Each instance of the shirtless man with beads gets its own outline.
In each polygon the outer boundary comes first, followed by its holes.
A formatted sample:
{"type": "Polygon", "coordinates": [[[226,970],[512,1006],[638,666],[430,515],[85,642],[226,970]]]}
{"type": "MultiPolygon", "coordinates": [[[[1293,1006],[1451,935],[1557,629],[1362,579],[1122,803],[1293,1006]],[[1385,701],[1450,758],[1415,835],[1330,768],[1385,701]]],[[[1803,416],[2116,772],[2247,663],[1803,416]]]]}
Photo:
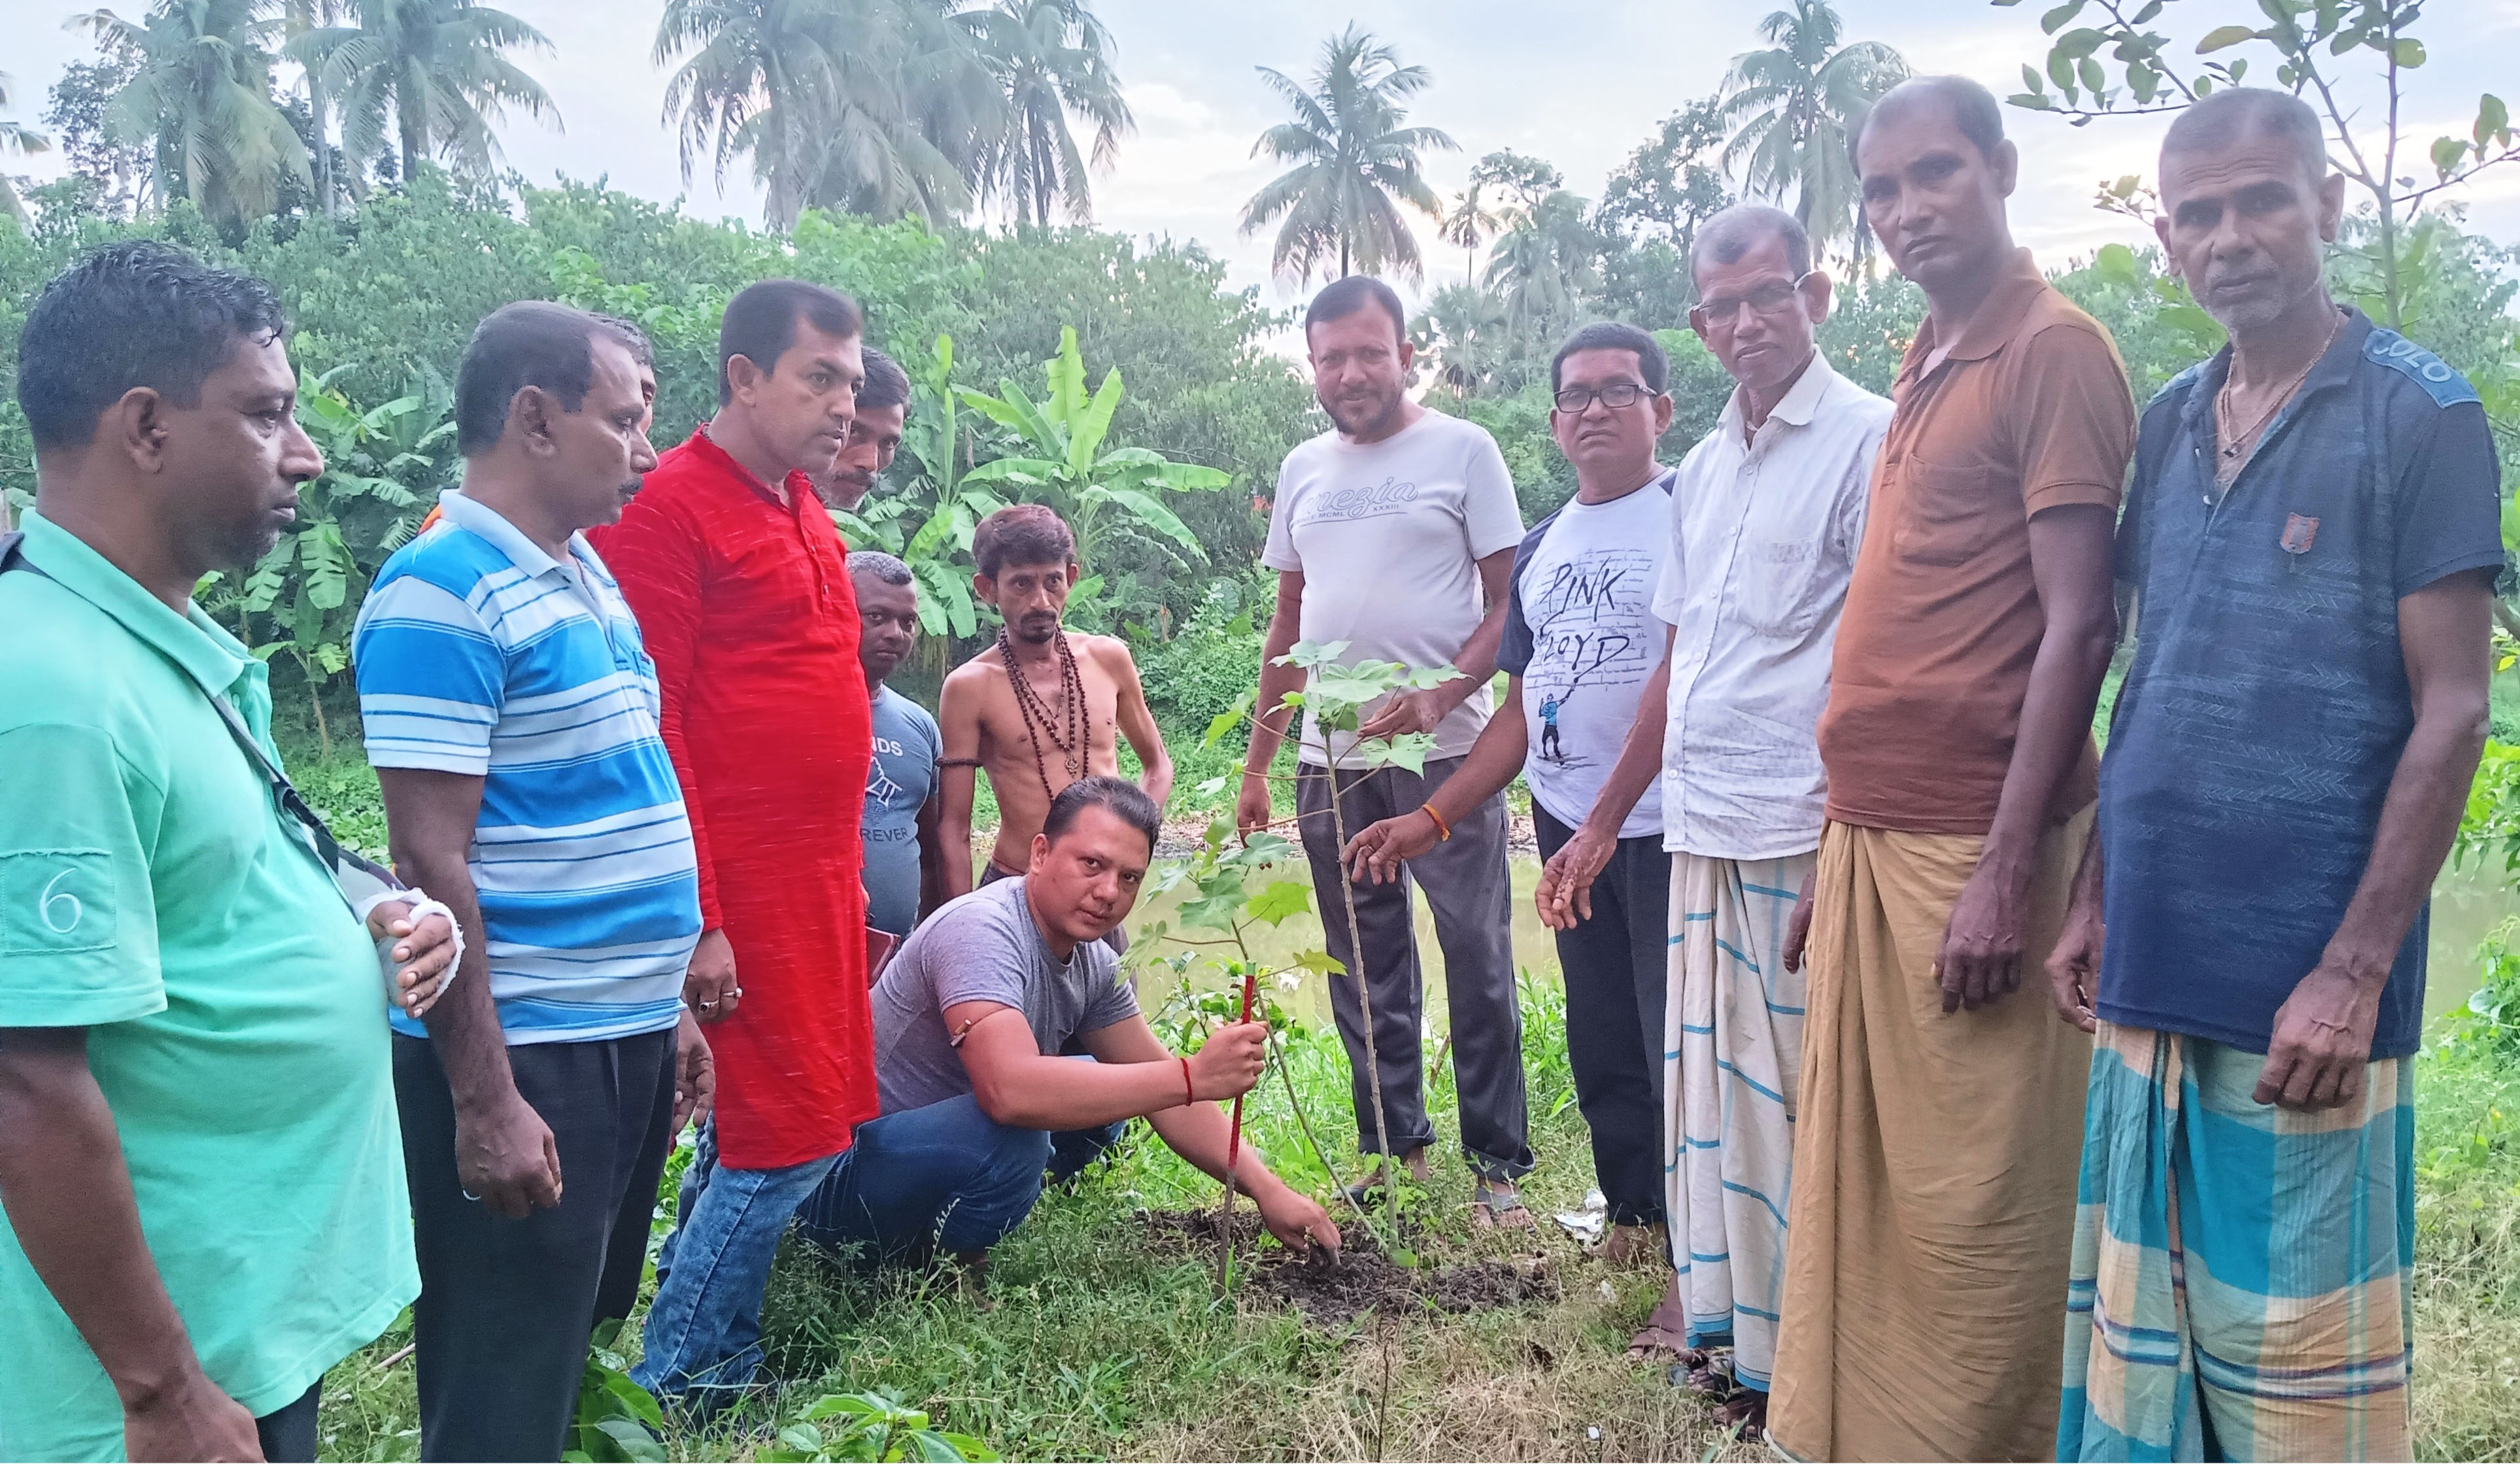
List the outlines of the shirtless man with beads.
{"type": "Polygon", "coordinates": [[[997,643],[948,675],[940,698],[944,809],[940,842],[947,853],[944,897],[949,900],[974,888],[973,870],[958,854],[970,850],[976,769],[987,772],[1001,816],[997,839],[975,884],[1023,874],[1032,843],[1057,793],[1081,777],[1118,774],[1117,741],[1124,734],[1142,764],[1141,786],[1162,807],[1175,774],[1127,645],[1116,638],[1067,634],[1061,623],[1064,605],[1079,571],[1070,528],[1048,507],[1022,503],[994,512],[974,532],[975,595],[1004,619],[997,643]]]}

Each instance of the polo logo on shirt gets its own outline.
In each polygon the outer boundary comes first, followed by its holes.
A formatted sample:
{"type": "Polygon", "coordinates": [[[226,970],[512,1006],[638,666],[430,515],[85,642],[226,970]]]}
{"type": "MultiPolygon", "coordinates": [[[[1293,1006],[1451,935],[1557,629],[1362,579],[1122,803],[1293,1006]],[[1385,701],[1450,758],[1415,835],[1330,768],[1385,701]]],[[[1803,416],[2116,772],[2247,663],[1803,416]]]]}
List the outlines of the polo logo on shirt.
{"type": "Polygon", "coordinates": [[[35,955],[98,950],[112,946],[115,938],[114,874],[109,853],[101,849],[34,850],[0,854],[0,955],[35,955]]]}
{"type": "Polygon", "coordinates": [[[2289,555],[2298,556],[2306,554],[2313,548],[2320,521],[2318,517],[2293,513],[2288,515],[2279,542],[2280,548],[2289,555]]]}

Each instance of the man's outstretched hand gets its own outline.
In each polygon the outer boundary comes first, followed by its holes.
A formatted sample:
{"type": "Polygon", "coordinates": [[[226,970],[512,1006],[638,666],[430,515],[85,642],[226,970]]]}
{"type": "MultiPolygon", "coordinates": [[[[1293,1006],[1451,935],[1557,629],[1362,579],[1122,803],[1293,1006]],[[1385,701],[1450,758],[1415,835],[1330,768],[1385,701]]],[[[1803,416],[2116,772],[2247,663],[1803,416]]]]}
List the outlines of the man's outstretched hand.
{"type": "Polygon", "coordinates": [[[1342,1247],[1341,1234],[1323,1207],[1311,1198],[1281,1183],[1258,1197],[1263,1225],[1288,1249],[1301,1253],[1311,1246],[1325,1248],[1334,1257],[1342,1247]]]}
{"type": "Polygon", "coordinates": [[[1404,863],[1425,854],[1443,838],[1433,817],[1421,809],[1375,822],[1352,837],[1342,855],[1354,881],[1363,884],[1383,884],[1399,880],[1404,863]]]}

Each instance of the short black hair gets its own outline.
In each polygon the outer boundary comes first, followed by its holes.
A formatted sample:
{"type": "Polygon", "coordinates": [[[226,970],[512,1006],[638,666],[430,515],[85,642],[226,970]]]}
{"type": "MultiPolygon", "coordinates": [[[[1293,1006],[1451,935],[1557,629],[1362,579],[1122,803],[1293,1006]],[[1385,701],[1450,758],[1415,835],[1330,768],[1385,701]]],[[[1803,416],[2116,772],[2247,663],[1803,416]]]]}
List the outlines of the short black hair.
{"type": "Polygon", "coordinates": [[[845,561],[847,571],[852,575],[871,575],[880,583],[896,586],[913,585],[915,577],[909,565],[897,556],[882,551],[866,550],[849,553],[845,561]]]}
{"type": "Polygon", "coordinates": [[[590,313],[595,321],[612,330],[640,365],[652,369],[654,360],[652,343],[642,327],[627,319],[599,312],[590,313]]]}
{"type": "Polygon", "coordinates": [[[593,342],[600,336],[617,340],[636,357],[638,349],[616,325],[583,311],[547,301],[517,301],[494,310],[477,325],[458,368],[455,395],[458,454],[471,459],[494,448],[502,437],[517,394],[528,385],[548,391],[571,414],[581,408],[593,378],[593,342]]]}
{"type": "Polygon", "coordinates": [[[229,360],[241,339],[260,345],[285,335],[287,319],[274,289],[256,277],[205,265],[185,250],[154,241],[127,241],[103,246],[72,264],[44,288],[27,313],[19,341],[17,395],[36,448],[69,448],[89,443],[102,415],[133,388],[152,387],[180,409],[199,407],[203,381],[229,360]]]}
{"type": "Polygon", "coordinates": [[[865,378],[856,395],[856,404],[859,408],[880,410],[907,406],[911,395],[911,382],[906,373],[894,359],[882,351],[868,346],[862,351],[865,378]]]}
{"type": "Polygon", "coordinates": [[[1562,364],[1575,353],[1592,350],[1623,350],[1635,353],[1643,384],[1658,397],[1667,390],[1668,361],[1666,352],[1652,334],[1631,324],[1616,322],[1598,322],[1579,329],[1560,345],[1551,363],[1551,386],[1552,394],[1560,387],[1562,364]]]}
{"type": "Polygon", "coordinates": [[[1743,202],[1722,210],[1703,223],[1691,245],[1689,263],[1693,285],[1696,269],[1710,257],[1719,265],[1735,264],[1752,248],[1771,236],[1783,239],[1788,267],[1798,280],[1813,268],[1811,239],[1805,226],[1791,213],[1770,205],[1743,202]]]}
{"type": "Polygon", "coordinates": [[[1989,89],[1968,77],[1953,74],[1915,76],[1896,86],[1874,102],[1849,136],[1849,158],[1861,173],[1860,149],[1865,136],[1885,111],[1896,111],[1925,101],[1935,102],[1947,109],[1957,128],[1990,160],[2004,139],[2002,107],[1989,89]]]}
{"type": "Polygon", "coordinates": [[[2252,135],[2269,135],[2289,144],[2315,188],[2329,172],[2322,125],[2317,111],[2298,96],[2267,88],[2233,87],[2219,89],[2180,110],[2164,135],[2160,156],[2230,149],[2252,135]]]}
{"type": "Polygon", "coordinates": [[[1395,338],[1405,339],[1407,331],[1405,309],[1398,295],[1388,285],[1371,276],[1353,275],[1333,281],[1315,295],[1307,307],[1303,320],[1303,329],[1307,336],[1315,325],[1349,317],[1371,306],[1380,308],[1392,321],[1395,338]]]}
{"type": "Polygon", "coordinates": [[[755,283],[733,296],[723,315],[718,344],[721,407],[732,401],[732,386],[726,364],[740,354],[767,372],[794,341],[799,320],[833,337],[857,337],[863,331],[863,316],[851,297],[827,287],[792,279],[773,279],[755,283]]]}
{"type": "Polygon", "coordinates": [[[1160,810],[1154,800],[1137,784],[1115,776],[1095,775],[1077,779],[1064,787],[1051,802],[1040,831],[1055,844],[1074,823],[1078,816],[1087,808],[1102,808],[1145,835],[1151,858],[1160,831],[1160,810]]]}
{"type": "Polygon", "coordinates": [[[979,574],[994,580],[1005,565],[1065,565],[1075,560],[1075,542],[1072,530],[1053,509],[1036,503],[1021,503],[991,512],[974,529],[972,552],[979,574]]]}

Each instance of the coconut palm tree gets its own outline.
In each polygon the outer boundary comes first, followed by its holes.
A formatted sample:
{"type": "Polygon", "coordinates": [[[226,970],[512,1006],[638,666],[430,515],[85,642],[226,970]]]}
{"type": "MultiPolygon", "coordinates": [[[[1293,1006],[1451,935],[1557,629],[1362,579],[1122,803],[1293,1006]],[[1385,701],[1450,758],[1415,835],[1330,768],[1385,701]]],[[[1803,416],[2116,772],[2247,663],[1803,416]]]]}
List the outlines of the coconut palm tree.
{"type": "Polygon", "coordinates": [[[1527,208],[1508,210],[1507,231],[1497,238],[1482,284],[1501,296],[1508,323],[1528,333],[1548,334],[1574,321],[1585,295],[1600,287],[1597,243],[1587,221],[1588,201],[1559,188],[1527,208]]]}
{"type": "Polygon", "coordinates": [[[910,211],[937,221],[968,211],[986,143],[1000,125],[996,86],[980,54],[972,13],[956,13],[947,0],[667,0],[652,53],[660,67],[686,56],[666,85],[664,116],[679,134],[686,181],[702,152],[711,155],[721,188],[732,160],[747,154],[765,193],[765,222],[784,230],[807,207],[835,206],[887,217],[910,211]]]}
{"type": "Polygon", "coordinates": [[[1273,270],[1301,282],[1335,258],[1339,275],[1392,271],[1422,279],[1419,248],[1398,206],[1404,203],[1440,218],[1441,200],[1420,173],[1420,152],[1459,147],[1450,136],[1434,128],[1406,126],[1406,101],[1428,86],[1432,76],[1422,66],[1400,67],[1394,49],[1354,24],[1325,43],[1322,65],[1306,86],[1266,66],[1258,71],[1293,110],[1296,119],[1265,130],[1252,151],[1295,165],[1261,189],[1242,207],[1241,233],[1247,238],[1274,220],[1283,220],[1273,247],[1273,270]]]}
{"type": "MultiPolygon", "coordinates": [[[[24,155],[49,151],[52,145],[47,137],[14,121],[0,120],[0,146],[24,155]]],[[[23,204],[7,176],[0,173],[0,216],[13,217],[24,223],[28,217],[23,204]]],[[[0,72],[0,110],[10,106],[12,80],[6,72],[0,72]]]]}
{"type": "Polygon", "coordinates": [[[1091,222],[1091,200],[1086,159],[1069,128],[1070,112],[1095,125],[1091,165],[1106,171],[1116,156],[1118,142],[1136,127],[1112,66],[1110,34],[1083,0],[997,0],[992,8],[971,14],[982,54],[1003,97],[1006,131],[987,146],[982,168],[982,195],[1007,197],[1018,221],[1046,226],[1056,203],[1076,223],[1091,222]]]}
{"type": "Polygon", "coordinates": [[[304,144],[273,99],[271,72],[275,22],[266,18],[264,0],[159,0],[143,23],[128,22],[107,9],[75,16],[70,24],[89,30],[105,50],[129,46],[139,67],[108,104],[106,127],[115,144],[151,149],[151,165],[142,200],[162,206],[176,197],[186,198],[210,220],[235,229],[276,212],[283,176],[310,177],[304,144]]]}
{"type": "Polygon", "coordinates": [[[506,53],[518,48],[549,54],[551,43],[540,31],[514,15],[467,0],[351,0],[352,24],[312,27],[291,43],[290,53],[335,99],[342,117],[343,148],[354,156],[372,156],[382,145],[389,121],[398,147],[401,178],[408,183],[424,160],[442,156],[465,174],[486,174],[501,156],[493,125],[510,105],[560,126],[554,103],[538,82],[509,60],[506,53]]]}
{"type": "Polygon", "coordinates": [[[1438,227],[1438,237],[1444,243],[1465,250],[1465,280],[1475,280],[1477,250],[1504,223],[1500,214],[1485,207],[1481,197],[1483,185],[1474,181],[1465,190],[1456,195],[1451,209],[1442,215],[1438,227]]]}
{"type": "MultiPolygon", "coordinates": [[[[312,165],[318,210],[329,216],[333,213],[336,195],[332,169],[334,151],[329,140],[329,123],[333,107],[319,67],[303,67],[314,133],[312,165]]],[[[283,55],[292,55],[301,37],[345,18],[352,11],[352,0],[285,0],[282,30],[288,42],[283,48],[283,55]]]]}
{"type": "Polygon", "coordinates": [[[1727,81],[1725,115],[1733,130],[1722,157],[1726,168],[1738,169],[1746,194],[1779,200],[1792,193],[1791,210],[1821,246],[1846,240],[1853,255],[1868,252],[1868,237],[1858,214],[1859,188],[1848,151],[1851,131],[1874,100],[1911,74],[1898,51],[1878,41],[1841,44],[1842,22],[1828,0],[1790,0],[1790,8],[1770,13],[1759,27],[1770,47],[1736,56],[1727,81]]]}

